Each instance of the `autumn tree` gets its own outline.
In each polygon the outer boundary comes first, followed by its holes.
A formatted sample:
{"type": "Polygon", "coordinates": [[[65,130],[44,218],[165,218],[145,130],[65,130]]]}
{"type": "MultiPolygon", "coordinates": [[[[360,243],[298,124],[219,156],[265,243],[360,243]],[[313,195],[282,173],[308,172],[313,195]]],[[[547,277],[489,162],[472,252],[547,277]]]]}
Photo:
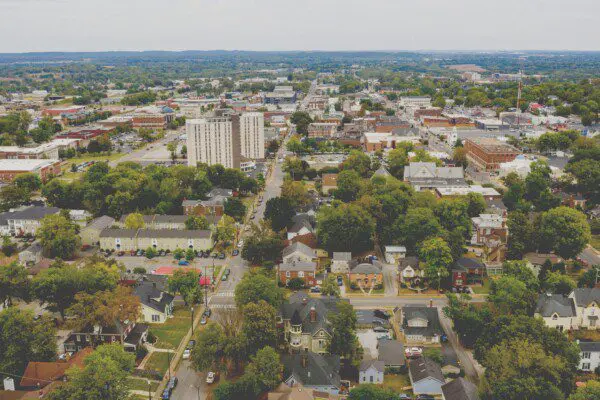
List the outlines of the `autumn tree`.
{"type": "Polygon", "coordinates": [[[105,327],[113,326],[116,323],[126,321],[137,321],[141,311],[141,305],[139,297],[134,294],[132,289],[122,286],[117,286],[116,289],[97,292],[93,294],[82,292],[75,295],[75,302],[67,311],[66,313],[78,317],[72,321],[80,329],[86,326],[93,326],[97,325],[105,327]]]}
{"type": "Polygon", "coordinates": [[[124,224],[127,229],[135,229],[135,230],[144,228],[145,226],[143,215],[139,213],[129,213],[125,219],[124,224]]]}

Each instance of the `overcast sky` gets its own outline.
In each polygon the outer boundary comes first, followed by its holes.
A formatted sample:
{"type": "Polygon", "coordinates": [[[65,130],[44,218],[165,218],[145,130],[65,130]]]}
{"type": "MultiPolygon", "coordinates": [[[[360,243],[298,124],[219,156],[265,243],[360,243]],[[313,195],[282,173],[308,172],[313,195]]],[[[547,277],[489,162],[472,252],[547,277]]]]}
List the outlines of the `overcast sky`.
{"type": "Polygon", "coordinates": [[[138,50],[378,50],[511,50],[515,49],[600,50],[600,0],[0,0],[0,52],[138,50]]]}

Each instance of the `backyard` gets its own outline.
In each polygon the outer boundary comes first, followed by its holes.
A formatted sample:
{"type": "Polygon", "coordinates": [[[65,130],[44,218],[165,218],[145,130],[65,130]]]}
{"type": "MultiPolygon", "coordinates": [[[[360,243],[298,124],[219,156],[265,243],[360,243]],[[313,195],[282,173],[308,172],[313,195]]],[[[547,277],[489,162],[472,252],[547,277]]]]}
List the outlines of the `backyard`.
{"type": "Polygon", "coordinates": [[[404,393],[412,395],[412,390],[405,390],[403,389],[411,386],[410,380],[407,374],[384,374],[384,381],[382,386],[389,388],[393,390],[398,393],[404,393]]]}
{"type": "Polygon", "coordinates": [[[150,332],[156,336],[157,340],[154,344],[155,348],[176,349],[182,339],[190,328],[191,326],[191,312],[187,307],[181,306],[177,306],[174,310],[174,316],[162,324],[150,324],[150,332]]]}

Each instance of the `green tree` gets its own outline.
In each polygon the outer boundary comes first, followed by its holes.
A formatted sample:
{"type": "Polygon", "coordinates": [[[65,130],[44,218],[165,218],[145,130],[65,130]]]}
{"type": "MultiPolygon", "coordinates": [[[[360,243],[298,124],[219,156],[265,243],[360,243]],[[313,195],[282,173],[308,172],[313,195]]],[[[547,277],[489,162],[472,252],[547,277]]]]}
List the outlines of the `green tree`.
{"type": "Polygon", "coordinates": [[[487,205],[482,195],[478,193],[471,192],[467,194],[466,198],[468,202],[468,206],[467,213],[469,217],[474,217],[478,216],[485,211],[487,205]]]}
{"type": "Polygon", "coordinates": [[[397,243],[405,245],[408,251],[412,252],[416,251],[417,245],[421,243],[426,239],[441,234],[442,228],[437,219],[431,210],[426,208],[410,208],[406,214],[398,217],[394,224],[395,237],[397,238],[397,243]]]}
{"type": "Polygon", "coordinates": [[[16,375],[21,375],[29,361],[53,361],[56,356],[56,344],[55,339],[56,329],[51,318],[45,316],[35,321],[32,311],[24,311],[12,306],[0,311],[0,370],[4,373],[16,375]]]}
{"type": "Polygon", "coordinates": [[[408,155],[407,151],[403,148],[397,148],[389,151],[387,157],[388,165],[388,169],[391,175],[398,179],[403,179],[404,173],[404,168],[409,162],[408,155]]]}
{"type": "Polygon", "coordinates": [[[143,229],[145,226],[143,215],[139,213],[129,213],[125,219],[124,224],[127,229],[143,229]]]}
{"type": "Polygon", "coordinates": [[[569,259],[574,257],[582,251],[588,243],[591,237],[590,229],[585,216],[582,212],[566,207],[558,207],[545,212],[542,216],[541,225],[539,231],[540,236],[545,239],[548,247],[565,259],[569,259]]]}
{"type": "Polygon", "coordinates": [[[41,189],[42,185],[41,179],[37,174],[31,173],[18,174],[14,179],[13,182],[17,187],[26,191],[29,193],[37,191],[41,189]]]}
{"type": "Polygon", "coordinates": [[[215,239],[220,242],[225,243],[229,243],[233,241],[235,237],[237,230],[235,223],[235,220],[231,217],[227,215],[223,215],[216,227],[215,234],[215,239]]]}
{"type": "Polygon", "coordinates": [[[303,183],[291,180],[285,180],[282,185],[281,190],[281,197],[289,202],[294,209],[296,209],[308,205],[310,201],[310,197],[308,191],[303,183]]]}
{"type": "Polygon", "coordinates": [[[251,362],[248,366],[247,373],[251,374],[257,378],[264,390],[269,390],[274,388],[281,382],[282,376],[282,364],[281,366],[279,355],[274,348],[267,346],[257,351],[256,355],[251,358],[251,362]]]}
{"type": "Polygon", "coordinates": [[[174,272],[174,274],[168,278],[168,287],[170,292],[174,294],[179,292],[187,305],[198,304],[202,303],[203,300],[201,287],[199,283],[200,276],[198,272],[191,270],[185,270],[179,269],[174,272]]]}
{"type": "Polygon", "coordinates": [[[370,177],[371,173],[371,160],[369,156],[365,153],[361,151],[357,150],[353,150],[344,161],[340,166],[341,170],[355,170],[358,174],[364,178],[370,177]]]}
{"type": "Polygon", "coordinates": [[[223,329],[220,325],[210,321],[202,330],[199,330],[196,336],[196,342],[191,352],[191,361],[194,367],[198,371],[205,371],[210,369],[220,361],[220,355],[223,349],[225,337],[223,329]]]}
{"type": "Polygon", "coordinates": [[[235,301],[237,308],[242,309],[247,305],[251,303],[257,303],[261,301],[265,301],[273,307],[279,307],[283,299],[282,293],[273,280],[261,274],[246,274],[235,288],[235,301]]]}
{"type": "Polygon", "coordinates": [[[28,278],[28,273],[26,268],[16,262],[14,262],[4,265],[0,265],[0,304],[11,306],[13,298],[18,298],[24,300],[29,300],[30,296],[30,282],[28,278]]]}
{"type": "Polygon", "coordinates": [[[540,284],[538,279],[531,268],[529,268],[526,261],[516,260],[511,261],[505,261],[503,264],[503,275],[513,276],[525,284],[528,289],[536,292],[540,289],[540,284]]]}
{"type": "Polygon", "coordinates": [[[577,286],[575,281],[567,275],[563,274],[559,272],[548,272],[544,282],[543,289],[551,293],[567,295],[571,293],[573,289],[577,286]]]}
{"type": "Polygon", "coordinates": [[[336,278],[332,275],[327,275],[323,281],[321,288],[321,293],[326,296],[329,296],[340,297],[340,289],[337,283],[336,278]]]}
{"type": "Polygon", "coordinates": [[[423,242],[420,246],[418,252],[420,259],[426,262],[425,272],[425,276],[432,281],[437,282],[437,286],[439,289],[441,280],[449,275],[448,266],[453,262],[451,250],[446,242],[441,238],[432,238],[423,242]]]}
{"type": "Polygon", "coordinates": [[[569,396],[568,400],[600,400],[600,382],[597,380],[588,380],[585,385],[577,388],[576,392],[569,396]]]}
{"type": "Polygon", "coordinates": [[[120,343],[99,345],[92,354],[85,358],[83,368],[73,367],[67,371],[68,380],[55,391],[51,392],[50,400],[74,400],[78,399],[101,400],[107,399],[116,400],[125,400],[130,398],[128,377],[135,367],[135,354],[125,351],[120,343]]]}
{"type": "Polygon", "coordinates": [[[517,211],[513,211],[508,214],[507,224],[510,234],[508,240],[508,258],[513,259],[521,259],[524,254],[533,247],[532,240],[532,229],[531,222],[525,213],[517,211]]]}
{"type": "Polygon", "coordinates": [[[336,311],[327,316],[331,324],[332,336],[328,344],[328,351],[332,354],[338,354],[342,357],[352,361],[359,358],[359,352],[360,345],[356,336],[356,326],[357,320],[356,313],[351,304],[344,302],[338,302],[336,311]]]}
{"type": "Polygon", "coordinates": [[[368,212],[359,206],[352,204],[343,204],[336,207],[324,207],[319,210],[317,217],[317,235],[321,244],[329,251],[348,251],[359,252],[371,249],[373,242],[373,237],[375,230],[375,222],[368,212]]]}
{"type": "Polygon", "coordinates": [[[375,385],[369,384],[363,384],[355,387],[349,392],[348,400],[398,400],[398,394],[391,389],[375,385]]]}
{"type": "Polygon", "coordinates": [[[344,170],[339,173],[337,181],[337,188],[335,191],[335,197],[345,202],[353,201],[357,199],[362,188],[361,176],[354,170],[344,170]]]}
{"type": "Polygon", "coordinates": [[[272,229],[277,232],[280,231],[290,225],[295,214],[294,208],[290,202],[289,199],[280,197],[275,197],[270,199],[266,203],[264,217],[270,221],[272,229]]]}
{"type": "Polygon", "coordinates": [[[443,357],[441,351],[441,349],[436,347],[428,347],[430,348],[425,348],[423,352],[423,356],[431,360],[440,365],[442,365],[443,361],[443,357]]]}
{"type": "Polygon", "coordinates": [[[584,287],[591,288],[595,287],[597,281],[600,277],[600,266],[595,264],[592,268],[585,272],[580,277],[578,281],[577,286],[581,288],[584,287]]]}
{"type": "Polygon", "coordinates": [[[173,255],[176,260],[180,260],[185,257],[185,252],[184,250],[180,248],[176,248],[173,252],[173,255]]]}
{"type": "Polygon", "coordinates": [[[276,309],[270,304],[263,300],[261,300],[256,303],[249,303],[244,306],[242,310],[244,320],[242,330],[243,334],[247,341],[247,350],[250,355],[254,354],[259,350],[266,346],[274,346],[277,339],[277,331],[275,323],[276,309]]]}
{"type": "Polygon", "coordinates": [[[186,219],[185,224],[185,226],[187,230],[205,230],[209,229],[210,226],[205,216],[190,216],[186,219]]]}
{"type": "Polygon", "coordinates": [[[497,309],[506,314],[528,314],[533,308],[536,297],[536,293],[527,288],[526,284],[514,276],[504,276],[499,279],[493,281],[489,297],[489,301],[494,304],[497,309]]]}
{"type": "Polygon", "coordinates": [[[228,198],[225,203],[224,208],[224,213],[234,218],[236,222],[241,222],[246,214],[246,207],[242,201],[238,197],[228,198]]]}
{"type": "Polygon", "coordinates": [[[304,151],[304,147],[300,139],[297,135],[293,135],[288,141],[286,145],[286,150],[296,154],[302,153],[304,151]]]}
{"type": "Polygon", "coordinates": [[[290,120],[291,123],[296,125],[296,130],[299,134],[307,136],[308,132],[308,125],[313,122],[313,121],[309,114],[305,112],[300,111],[296,111],[291,115],[290,120]]]}
{"type": "Polygon", "coordinates": [[[81,244],[81,240],[78,235],[79,229],[77,225],[62,215],[58,214],[46,215],[41,221],[37,234],[43,247],[45,253],[52,258],[58,257],[64,259],[69,259],[73,258],[77,250],[81,244]]]}
{"type": "Polygon", "coordinates": [[[90,326],[113,327],[116,321],[137,321],[141,312],[140,296],[133,295],[133,289],[118,285],[115,289],[97,292],[92,294],[82,292],[75,294],[75,301],[67,311],[70,316],[77,317],[71,322],[78,330],[90,326]]]}

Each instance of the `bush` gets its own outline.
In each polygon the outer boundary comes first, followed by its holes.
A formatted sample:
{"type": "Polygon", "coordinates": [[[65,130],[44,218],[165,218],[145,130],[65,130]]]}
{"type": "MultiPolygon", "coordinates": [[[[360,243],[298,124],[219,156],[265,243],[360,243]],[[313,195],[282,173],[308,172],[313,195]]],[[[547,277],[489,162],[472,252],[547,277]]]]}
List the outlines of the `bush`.
{"type": "Polygon", "coordinates": [[[137,368],[132,371],[132,375],[138,377],[140,377],[148,379],[158,380],[158,381],[162,380],[163,376],[157,371],[153,370],[137,369],[137,368]]]}
{"type": "Polygon", "coordinates": [[[133,273],[136,274],[144,274],[146,273],[146,269],[142,267],[136,267],[133,269],[133,273]]]}
{"type": "Polygon", "coordinates": [[[157,255],[157,251],[153,248],[152,247],[148,247],[145,252],[145,256],[149,259],[151,259],[157,255]]]}
{"type": "Polygon", "coordinates": [[[289,280],[287,284],[288,287],[293,290],[298,290],[304,288],[305,284],[303,279],[301,278],[296,277],[289,280]]]}
{"type": "Polygon", "coordinates": [[[154,333],[150,330],[149,329],[147,336],[147,342],[152,344],[156,343],[157,338],[154,333]]]}
{"type": "Polygon", "coordinates": [[[136,352],[136,359],[141,360],[148,354],[148,350],[145,345],[141,345],[137,347],[136,352]]]}

